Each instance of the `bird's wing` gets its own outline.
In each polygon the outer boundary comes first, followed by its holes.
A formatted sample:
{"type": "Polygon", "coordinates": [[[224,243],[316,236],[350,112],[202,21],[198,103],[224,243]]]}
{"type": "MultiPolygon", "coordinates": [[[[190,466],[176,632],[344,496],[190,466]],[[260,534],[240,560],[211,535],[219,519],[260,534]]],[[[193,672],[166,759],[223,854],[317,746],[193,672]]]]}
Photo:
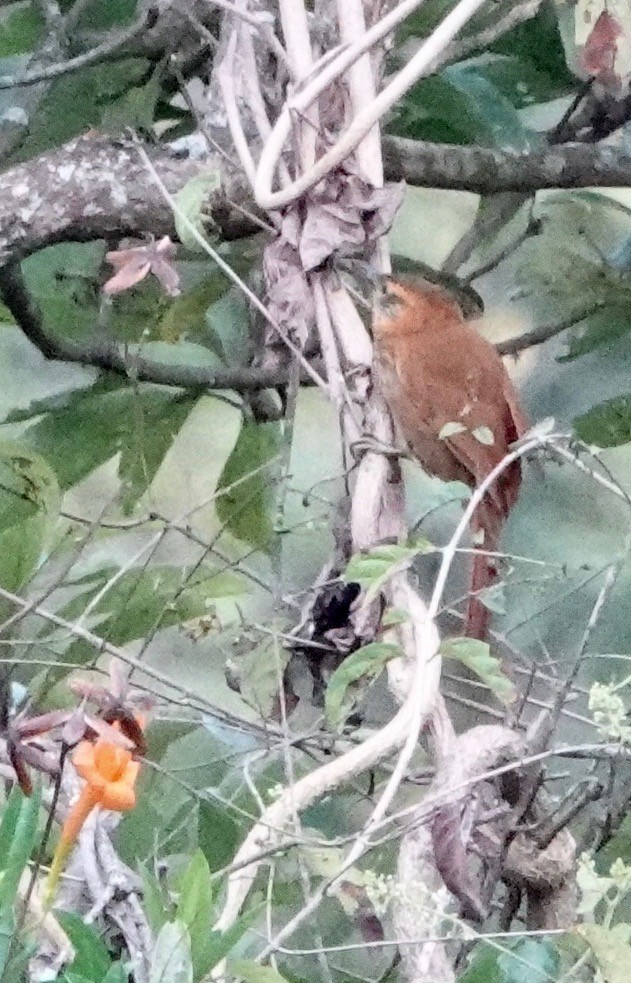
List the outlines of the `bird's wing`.
{"type": "MultiPolygon", "coordinates": [[[[513,416],[510,407],[502,396],[498,403],[479,400],[470,403],[460,386],[420,371],[417,363],[410,372],[410,366],[397,364],[397,372],[404,395],[404,401],[410,408],[410,419],[422,421],[431,438],[441,441],[460,467],[470,475],[469,484],[479,485],[500,462],[507,452],[509,442],[516,438],[507,429],[512,429],[513,416]],[[456,430],[452,425],[464,428],[456,430]]],[[[516,475],[514,471],[501,476],[489,491],[489,497],[504,515],[514,500],[513,485],[518,487],[520,475],[518,466],[516,475]]],[[[415,450],[415,442],[403,420],[407,439],[415,450]]],[[[423,463],[423,454],[419,453],[419,457],[423,463]]]]}

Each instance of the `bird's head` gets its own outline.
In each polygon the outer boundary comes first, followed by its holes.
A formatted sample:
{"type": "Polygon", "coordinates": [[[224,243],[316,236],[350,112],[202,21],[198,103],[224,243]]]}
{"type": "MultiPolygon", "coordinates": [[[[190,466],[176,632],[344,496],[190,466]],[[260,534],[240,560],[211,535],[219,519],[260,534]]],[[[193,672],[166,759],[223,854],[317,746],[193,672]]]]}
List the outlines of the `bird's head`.
{"type": "MultiPolygon", "coordinates": [[[[463,322],[467,313],[472,313],[470,303],[466,312],[463,305],[445,286],[425,280],[402,280],[384,277],[378,297],[373,325],[373,333],[376,338],[392,335],[398,335],[440,330],[450,324],[463,322]]],[[[479,305],[475,313],[481,312],[479,305]]]]}

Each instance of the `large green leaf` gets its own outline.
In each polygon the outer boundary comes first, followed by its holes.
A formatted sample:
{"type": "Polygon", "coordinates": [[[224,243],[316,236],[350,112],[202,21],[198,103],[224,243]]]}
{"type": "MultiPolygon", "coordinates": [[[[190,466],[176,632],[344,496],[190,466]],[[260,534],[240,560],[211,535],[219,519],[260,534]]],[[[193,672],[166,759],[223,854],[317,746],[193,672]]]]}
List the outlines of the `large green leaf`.
{"type": "Polygon", "coordinates": [[[569,361],[588,353],[598,348],[612,348],[631,331],[631,297],[622,297],[621,303],[615,303],[616,295],[621,293],[616,289],[617,285],[613,284],[609,292],[609,298],[614,302],[591,314],[572,330],[569,342],[567,353],[559,357],[557,361],[569,361]]]}
{"type": "Polygon", "coordinates": [[[89,129],[99,127],[110,105],[130,88],[143,82],[151,64],[145,59],[128,58],[117,61],[115,72],[109,63],[94,65],[61,76],[54,80],[29,121],[29,130],[17,153],[12,158],[12,162],[30,159],[50,149],[61,145],[89,129]]]}
{"type": "MultiPolygon", "coordinates": [[[[39,784],[29,798],[25,797],[19,788],[15,787],[10,794],[7,806],[7,824],[3,829],[3,841],[8,831],[11,835],[8,851],[0,859],[0,915],[3,921],[7,912],[13,913],[15,907],[19,882],[37,840],[39,812],[41,802],[41,788],[39,784]],[[19,802],[19,810],[15,810],[14,801],[19,802]]],[[[4,967],[8,950],[3,947],[10,942],[0,932],[0,976],[4,967]]]]}
{"type": "Polygon", "coordinates": [[[9,442],[0,442],[0,585],[9,590],[14,591],[23,585],[36,568],[49,545],[59,516],[60,498],[59,488],[55,474],[46,461],[39,454],[33,453],[29,447],[9,442]]]}
{"type": "Polygon", "coordinates": [[[221,340],[209,327],[206,314],[210,306],[226,293],[229,287],[229,280],[217,270],[217,273],[205,279],[190,290],[186,291],[172,302],[159,321],[156,332],[160,340],[172,343],[184,339],[199,341],[205,344],[223,361],[225,353],[221,340]]]}
{"type": "MultiPolygon", "coordinates": [[[[41,11],[36,4],[15,4],[13,9],[5,16],[0,19],[0,58],[31,52],[40,39],[44,25],[41,11]]],[[[0,69],[0,74],[4,73],[0,69]]]]}
{"type": "Polygon", "coordinates": [[[231,927],[222,933],[216,931],[210,932],[210,941],[209,960],[211,969],[227,956],[240,940],[245,932],[260,913],[259,907],[254,907],[239,917],[231,927]]]}
{"type": "Polygon", "coordinates": [[[61,243],[38,251],[24,260],[22,264],[22,271],[26,285],[40,311],[47,331],[59,333],[69,337],[75,337],[92,332],[97,321],[99,308],[98,286],[100,271],[105,252],[105,244],[101,242],[81,243],[61,243]]]}
{"type": "Polygon", "coordinates": [[[226,528],[234,537],[262,550],[269,550],[274,530],[274,514],[276,498],[277,459],[281,445],[281,427],[277,422],[259,423],[244,420],[236,443],[221,473],[217,487],[218,492],[225,490],[216,500],[217,515],[226,528]]]}
{"type": "Polygon", "coordinates": [[[140,861],[138,867],[142,883],[143,909],[153,932],[156,936],[166,922],[172,920],[175,914],[171,900],[167,895],[166,888],[145,862],[140,861]]]}
{"type": "Polygon", "coordinates": [[[125,510],[129,511],[150,485],[174,439],[196,402],[196,397],[151,386],[135,387],[128,385],[112,389],[110,384],[106,382],[95,385],[92,390],[75,392],[65,406],[52,411],[24,432],[23,440],[29,447],[45,456],[54,468],[62,488],[66,489],[80,481],[107,460],[120,453],[119,474],[122,481],[122,500],[125,510]]]}
{"type": "Polygon", "coordinates": [[[396,133],[413,139],[455,143],[472,143],[526,150],[537,146],[540,138],[525,126],[515,108],[501,93],[486,74],[484,66],[454,65],[445,69],[439,74],[422,80],[403,99],[392,128],[396,133]]]}
{"type": "Polygon", "coordinates": [[[548,940],[530,939],[523,939],[510,947],[510,951],[501,951],[497,948],[484,944],[478,947],[470,967],[463,975],[458,978],[458,983],[551,983],[556,980],[559,969],[559,959],[556,950],[548,940]]]}
{"type": "Polygon", "coordinates": [[[133,865],[150,857],[176,853],[192,854],[198,845],[202,848],[212,870],[224,866],[234,854],[234,846],[242,834],[232,826],[232,814],[222,805],[215,814],[210,808],[200,821],[201,801],[177,780],[189,787],[202,790],[217,788],[226,776],[232,750],[201,725],[170,741],[166,750],[161,753],[159,743],[151,739],[152,724],[149,731],[149,753],[160,765],[160,772],[145,767],[140,774],[136,809],[125,814],[118,828],[117,844],[123,860],[133,865]],[[208,836],[207,849],[204,839],[208,836]]]}
{"type": "Polygon", "coordinates": [[[112,965],[100,983],[128,983],[129,977],[128,971],[124,963],[120,961],[112,965]]]}
{"type": "Polygon", "coordinates": [[[198,848],[193,855],[179,885],[179,895],[177,909],[177,919],[186,925],[190,936],[191,946],[191,957],[195,980],[202,979],[211,967],[210,944],[210,933],[213,922],[213,893],[209,866],[202,850],[198,848]]]}
{"type": "Polygon", "coordinates": [[[214,873],[230,863],[236,851],[241,835],[239,827],[225,807],[207,800],[201,800],[199,806],[199,818],[198,822],[199,838],[199,844],[210,870],[214,873]]]}
{"type": "Polygon", "coordinates": [[[565,53],[559,32],[554,6],[550,4],[542,4],[539,8],[536,16],[518,25],[499,39],[491,46],[490,50],[505,55],[519,57],[522,61],[531,63],[539,72],[544,73],[551,80],[550,99],[570,90],[576,85],[576,80],[567,67],[565,53]]]}
{"type": "Polygon", "coordinates": [[[420,9],[414,12],[405,20],[397,33],[397,40],[402,41],[410,37],[425,37],[449,11],[456,4],[457,0],[428,0],[420,9]]]}
{"type": "Polygon", "coordinates": [[[164,71],[162,65],[158,65],[148,80],[142,85],[132,87],[108,104],[103,110],[101,120],[101,130],[117,134],[122,132],[128,127],[146,134],[150,134],[156,113],[157,104],[161,94],[161,84],[164,71]]]}
{"type": "Polygon", "coordinates": [[[244,980],[247,983],[287,983],[286,979],[273,966],[264,966],[252,960],[231,960],[228,966],[229,972],[237,978],[244,980]]]}
{"type": "Polygon", "coordinates": [[[524,109],[534,104],[547,102],[556,96],[561,96],[570,91],[574,81],[567,77],[559,79],[555,78],[529,58],[512,55],[489,57],[487,52],[483,57],[484,61],[484,75],[508,102],[517,109],[524,109]]]}
{"type": "Polygon", "coordinates": [[[41,313],[45,329],[49,334],[93,344],[97,332],[107,334],[111,339],[131,343],[144,343],[162,337],[158,327],[163,316],[177,302],[167,296],[155,277],[147,277],[136,286],[119,294],[104,306],[100,286],[112,268],[104,264],[105,244],[101,241],[87,243],[61,243],[39,251],[26,259],[22,265],[25,281],[41,313]]]}
{"type": "Polygon", "coordinates": [[[613,398],[594,407],[586,413],[576,418],[573,422],[574,429],[577,435],[588,444],[603,448],[620,446],[631,441],[631,395],[624,395],[613,398]]]}
{"type": "Polygon", "coordinates": [[[325,696],[325,710],[328,723],[334,729],[340,728],[357,698],[356,685],[361,679],[366,685],[379,675],[389,660],[402,656],[402,651],[398,645],[381,642],[373,642],[350,654],[335,671],[328,683],[325,696]],[[350,698],[348,696],[350,687],[352,687],[350,698]]]}
{"type": "Polygon", "coordinates": [[[388,544],[377,546],[370,551],[354,555],[350,560],[344,573],[345,580],[349,583],[358,583],[371,596],[377,593],[395,573],[409,566],[417,555],[432,552],[435,548],[428,540],[418,539],[414,545],[388,544]]]}
{"type": "Polygon", "coordinates": [[[190,937],[186,926],[178,920],[164,924],[158,936],[151,961],[149,983],[193,983],[193,967],[191,959],[191,950],[190,937]]]}
{"type": "Polygon", "coordinates": [[[66,911],[59,911],[55,914],[72,943],[75,950],[75,956],[71,968],[72,972],[96,983],[102,983],[103,978],[108,972],[111,966],[112,960],[104,941],[95,926],[86,924],[78,914],[66,911]]]}
{"type": "Polygon", "coordinates": [[[540,136],[527,128],[513,105],[500,92],[490,79],[482,66],[460,65],[452,65],[443,70],[443,77],[452,88],[468,100],[471,114],[479,122],[480,132],[490,145],[524,151],[536,149],[541,143],[540,136]]]}
{"type": "MultiPolygon", "coordinates": [[[[131,22],[137,15],[138,0],[108,0],[107,4],[99,0],[89,0],[83,7],[78,23],[83,29],[94,31],[103,31],[115,26],[122,26],[131,22]]],[[[69,5],[69,0],[63,0],[62,9],[69,5]]]]}
{"type": "Polygon", "coordinates": [[[204,216],[204,209],[208,196],[219,188],[221,183],[221,178],[218,171],[207,171],[196,176],[188,181],[176,196],[179,214],[175,214],[176,231],[181,242],[189,249],[193,251],[204,251],[198,239],[191,230],[191,225],[201,237],[206,238],[208,234],[208,221],[204,216]]]}
{"type": "Polygon", "coordinates": [[[118,473],[122,481],[121,500],[123,511],[128,515],[152,482],[175,438],[188,417],[196,402],[196,397],[182,394],[155,392],[144,394],[142,399],[133,399],[133,422],[126,434],[126,439],[121,451],[118,473]]]}

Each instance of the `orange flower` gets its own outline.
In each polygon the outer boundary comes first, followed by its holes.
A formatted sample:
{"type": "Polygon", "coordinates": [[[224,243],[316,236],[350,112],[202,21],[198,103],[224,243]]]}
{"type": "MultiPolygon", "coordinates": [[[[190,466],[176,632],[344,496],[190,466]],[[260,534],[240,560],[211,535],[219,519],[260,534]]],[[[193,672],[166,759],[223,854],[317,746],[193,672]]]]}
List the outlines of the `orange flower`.
{"type": "Polygon", "coordinates": [[[98,806],[113,811],[127,811],[133,809],[136,803],[135,784],[139,769],[139,762],[133,760],[131,751],[100,737],[94,744],[86,740],[79,742],[72,759],[75,769],[86,782],[66,818],[54,856],[48,879],[47,894],[47,904],[51,903],[63,868],[82,827],[92,810],[98,806]]]}

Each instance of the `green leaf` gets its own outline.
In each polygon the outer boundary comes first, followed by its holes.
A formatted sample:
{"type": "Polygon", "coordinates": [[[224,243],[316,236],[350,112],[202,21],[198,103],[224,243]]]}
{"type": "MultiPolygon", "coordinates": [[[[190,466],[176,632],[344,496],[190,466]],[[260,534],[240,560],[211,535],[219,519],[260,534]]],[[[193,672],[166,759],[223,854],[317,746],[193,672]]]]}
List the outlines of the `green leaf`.
{"type": "Polygon", "coordinates": [[[253,644],[232,660],[232,664],[239,691],[243,699],[251,706],[255,707],[261,716],[266,719],[270,718],[274,706],[278,697],[280,679],[291,657],[290,650],[278,646],[274,647],[273,641],[268,638],[257,644],[253,644]]]}
{"type": "Polygon", "coordinates": [[[574,89],[575,83],[566,71],[563,78],[556,78],[529,58],[519,54],[489,56],[487,51],[482,57],[484,74],[500,93],[504,97],[518,110],[526,108],[534,104],[545,102],[568,93],[574,89]]]}
{"type": "Polygon", "coordinates": [[[281,446],[282,434],[280,424],[275,422],[259,423],[244,420],[235,445],[224,466],[217,485],[217,491],[227,490],[216,499],[216,511],[220,520],[233,536],[260,550],[269,551],[274,531],[274,514],[276,495],[277,460],[281,446]]]}
{"type": "Polygon", "coordinates": [[[128,385],[113,389],[101,382],[88,391],[82,390],[74,394],[65,406],[53,411],[23,433],[23,440],[27,445],[47,458],[55,470],[62,489],[70,488],[116,454],[120,452],[119,474],[123,484],[123,503],[127,512],[150,485],[174,439],[196,402],[196,397],[176,393],[152,386],[141,386],[138,390],[128,385]]]}
{"type": "Polygon", "coordinates": [[[220,337],[209,327],[206,315],[210,307],[226,293],[231,284],[219,270],[218,271],[190,290],[186,291],[172,302],[160,320],[156,330],[157,337],[166,342],[174,343],[182,339],[199,340],[224,362],[225,353],[220,337]]]}
{"type": "Polygon", "coordinates": [[[540,137],[524,125],[518,112],[485,75],[485,66],[468,64],[448,66],[439,74],[420,80],[400,102],[397,116],[390,129],[399,135],[413,139],[461,144],[474,143],[487,146],[506,147],[523,150],[535,148],[540,144],[540,137]]]}
{"type": "Polygon", "coordinates": [[[403,22],[397,34],[397,40],[400,42],[412,36],[425,37],[449,11],[456,4],[457,0],[430,0],[422,5],[421,9],[414,12],[403,22]]]}
{"type": "Polygon", "coordinates": [[[13,825],[13,834],[8,851],[0,860],[2,875],[0,879],[0,911],[13,908],[20,879],[33,850],[37,837],[39,813],[41,801],[41,787],[38,783],[31,797],[25,797],[19,788],[14,790],[20,805],[18,815],[11,809],[11,821],[13,825]]]}
{"type": "Polygon", "coordinates": [[[325,712],[330,728],[338,729],[346,718],[355,700],[355,693],[351,700],[347,701],[347,691],[351,685],[361,679],[367,683],[373,680],[380,674],[387,662],[402,655],[402,651],[398,645],[381,642],[373,642],[350,654],[334,672],[328,683],[325,696],[325,712]]]}
{"type": "Polygon", "coordinates": [[[164,401],[161,406],[148,406],[137,399],[134,402],[134,423],[121,454],[118,472],[122,482],[122,508],[124,513],[130,514],[135,504],[151,484],[174,440],[196,403],[196,397],[179,395],[173,399],[164,401]]]}
{"type": "Polygon", "coordinates": [[[207,800],[202,800],[199,804],[198,835],[199,846],[207,862],[210,871],[214,873],[230,863],[235,853],[241,838],[240,829],[226,808],[207,800]]]}
{"type": "Polygon", "coordinates": [[[588,444],[603,448],[616,447],[628,443],[631,439],[631,395],[624,395],[608,400],[594,407],[586,413],[574,419],[573,426],[575,432],[579,438],[588,444]]]}
{"type": "Polygon", "coordinates": [[[70,939],[75,950],[75,956],[71,968],[73,972],[86,978],[94,983],[100,983],[111,967],[112,960],[107,948],[95,926],[88,925],[75,913],[64,911],[56,911],[55,914],[62,927],[70,939]]]}
{"type": "Polygon", "coordinates": [[[16,825],[24,800],[24,796],[19,787],[15,784],[12,788],[4,807],[0,824],[0,870],[2,870],[3,859],[7,856],[11,844],[14,838],[16,825]]]}
{"type": "Polygon", "coordinates": [[[243,979],[247,983],[287,983],[286,978],[281,975],[278,971],[271,966],[263,966],[252,960],[238,959],[240,960],[230,960],[227,966],[228,972],[235,977],[243,979]]]}
{"type": "MultiPolygon", "coordinates": [[[[92,612],[98,618],[99,631],[117,646],[148,635],[153,629],[164,629],[207,613],[210,601],[241,596],[245,590],[245,583],[238,575],[228,571],[217,571],[212,566],[204,564],[189,574],[186,567],[162,566],[132,569],[123,574],[104,595],[92,612]]],[[[72,620],[80,615],[90,601],[117,572],[109,568],[87,578],[89,587],[63,608],[63,616],[72,620]]],[[[90,646],[80,640],[72,644],[66,653],[66,660],[80,662],[89,655],[90,646]]]]}
{"type": "Polygon", "coordinates": [[[554,5],[543,4],[538,10],[536,16],[516,26],[492,44],[490,50],[507,56],[515,56],[526,62],[530,63],[539,71],[545,74],[557,86],[563,88],[558,91],[551,90],[548,100],[576,88],[576,80],[568,69],[563,45],[559,32],[554,5]]]}
{"type": "Polygon", "coordinates": [[[68,338],[90,337],[99,316],[99,293],[100,273],[105,253],[105,244],[101,242],[86,243],[61,243],[38,251],[22,261],[22,271],[26,285],[41,313],[46,331],[68,338]]]}
{"type": "MultiPolygon", "coordinates": [[[[0,58],[22,54],[30,53],[38,43],[41,37],[44,24],[40,8],[36,4],[16,5],[17,9],[12,10],[7,16],[3,16],[0,20],[0,58]]],[[[5,73],[0,71],[0,75],[5,73]]]]}
{"type": "Polygon", "coordinates": [[[505,589],[503,583],[496,583],[482,589],[477,593],[477,597],[487,609],[497,614],[503,615],[507,613],[507,609],[505,589]]]}
{"type": "Polygon", "coordinates": [[[463,638],[452,638],[443,640],[440,647],[440,654],[446,658],[455,658],[461,662],[483,681],[501,702],[505,704],[511,703],[516,695],[515,687],[511,680],[502,672],[500,660],[491,655],[488,644],[475,639],[463,638]]]}
{"type": "Polygon", "coordinates": [[[207,344],[214,345],[217,352],[221,351],[223,360],[229,365],[248,365],[251,357],[251,342],[248,305],[246,299],[240,291],[233,287],[211,305],[206,316],[208,337],[207,344]]]}
{"type": "Polygon", "coordinates": [[[467,100],[469,112],[478,121],[480,128],[479,136],[484,136],[489,145],[523,151],[533,150],[541,145],[541,137],[526,127],[517,111],[485,75],[482,66],[460,65],[452,65],[444,69],[442,74],[447,83],[467,100]]]}
{"type": "Polygon", "coordinates": [[[39,782],[30,798],[26,798],[18,787],[14,787],[7,802],[8,818],[2,830],[3,838],[13,831],[7,852],[0,856],[0,978],[4,973],[13,943],[14,921],[14,913],[16,909],[18,886],[34,847],[37,838],[39,813],[41,802],[41,786],[39,782]],[[14,801],[19,803],[19,813],[15,808],[14,801]]]}
{"type": "Polygon", "coordinates": [[[344,576],[346,583],[355,582],[372,595],[376,594],[381,588],[396,572],[407,567],[417,555],[433,552],[435,548],[429,540],[418,540],[414,546],[405,546],[397,544],[378,546],[367,552],[354,555],[348,563],[344,576]]]}
{"type": "Polygon", "coordinates": [[[381,619],[381,627],[383,628],[394,627],[406,623],[409,619],[409,614],[405,610],[392,607],[386,609],[381,619]]]}
{"type": "Polygon", "coordinates": [[[124,963],[119,961],[111,966],[101,983],[128,983],[129,975],[124,963]]]}
{"type": "MultiPolygon", "coordinates": [[[[221,182],[219,171],[209,171],[193,177],[177,194],[175,199],[179,210],[193,226],[202,237],[207,238],[208,218],[204,216],[204,207],[209,196],[220,188],[221,182]]],[[[178,237],[184,246],[193,251],[200,252],[202,248],[198,240],[193,234],[187,222],[183,220],[181,215],[176,212],[175,217],[175,224],[178,237]]]]}
{"type": "Polygon", "coordinates": [[[152,930],[156,936],[165,923],[171,919],[170,909],[171,905],[158,879],[145,863],[141,861],[138,865],[139,872],[142,882],[143,909],[152,930]]]}
{"type": "Polygon", "coordinates": [[[210,970],[225,958],[241,939],[244,933],[259,916],[262,905],[258,905],[241,915],[229,929],[222,933],[216,931],[210,932],[211,946],[209,952],[210,970]]]}
{"type": "Polygon", "coordinates": [[[0,585],[12,592],[23,585],[36,568],[50,544],[58,520],[60,504],[60,495],[56,476],[46,461],[27,447],[21,444],[0,441],[0,585]]]}
{"type": "MultiPolygon", "coordinates": [[[[614,303],[593,312],[577,323],[577,327],[573,329],[569,339],[568,350],[565,354],[557,357],[557,361],[562,362],[570,361],[599,348],[612,350],[618,341],[626,337],[631,330],[631,303],[627,300],[618,304],[614,303]]],[[[612,289],[609,293],[610,299],[615,296],[612,289]]]]}
{"type": "MultiPolygon", "coordinates": [[[[122,26],[130,23],[137,17],[137,0],[108,0],[108,4],[103,4],[101,0],[88,0],[82,10],[77,23],[84,29],[96,32],[103,31],[114,26],[122,26]]],[[[68,0],[64,0],[61,6],[64,13],[69,5],[68,0]]]]}
{"type": "Polygon", "coordinates": [[[165,923],[158,936],[152,956],[149,977],[149,983],[193,983],[193,966],[191,960],[191,950],[190,937],[185,925],[181,921],[177,921],[165,923]]]}
{"type": "Polygon", "coordinates": [[[29,121],[28,133],[11,159],[12,163],[30,159],[64,143],[92,128],[99,128],[109,105],[131,87],[142,82],[151,66],[147,59],[117,59],[115,72],[109,63],[89,66],[61,76],[53,81],[29,121]]]}
{"type": "Polygon", "coordinates": [[[548,940],[528,939],[523,939],[514,946],[511,953],[501,953],[498,957],[498,966],[503,974],[502,980],[506,983],[548,983],[552,980],[556,979],[559,968],[559,960],[558,955],[552,944],[548,940]]]}
{"type": "Polygon", "coordinates": [[[631,925],[622,923],[606,928],[600,924],[586,923],[574,929],[577,933],[587,940],[592,950],[599,970],[605,983],[627,983],[631,964],[631,925]]]}
{"type": "Polygon", "coordinates": [[[213,893],[209,866],[202,849],[197,849],[193,855],[180,883],[177,911],[177,918],[188,928],[191,944],[191,957],[195,979],[200,979],[210,970],[210,945],[209,936],[213,921],[213,893]]]}
{"type": "Polygon", "coordinates": [[[119,134],[129,127],[147,134],[151,134],[156,111],[157,104],[161,94],[161,85],[164,72],[162,64],[159,64],[147,82],[143,85],[130,88],[118,98],[109,103],[103,111],[101,121],[101,129],[105,132],[119,134]]]}
{"type": "Polygon", "coordinates": [[[458,983],[550,983],[557,978],[560,960],[554,947],[548,940],[524,939],[512,945],[510,952],[502,952],[486,944],[478,945],[472,963],[465,973],[458,978],[458,983]]]}

